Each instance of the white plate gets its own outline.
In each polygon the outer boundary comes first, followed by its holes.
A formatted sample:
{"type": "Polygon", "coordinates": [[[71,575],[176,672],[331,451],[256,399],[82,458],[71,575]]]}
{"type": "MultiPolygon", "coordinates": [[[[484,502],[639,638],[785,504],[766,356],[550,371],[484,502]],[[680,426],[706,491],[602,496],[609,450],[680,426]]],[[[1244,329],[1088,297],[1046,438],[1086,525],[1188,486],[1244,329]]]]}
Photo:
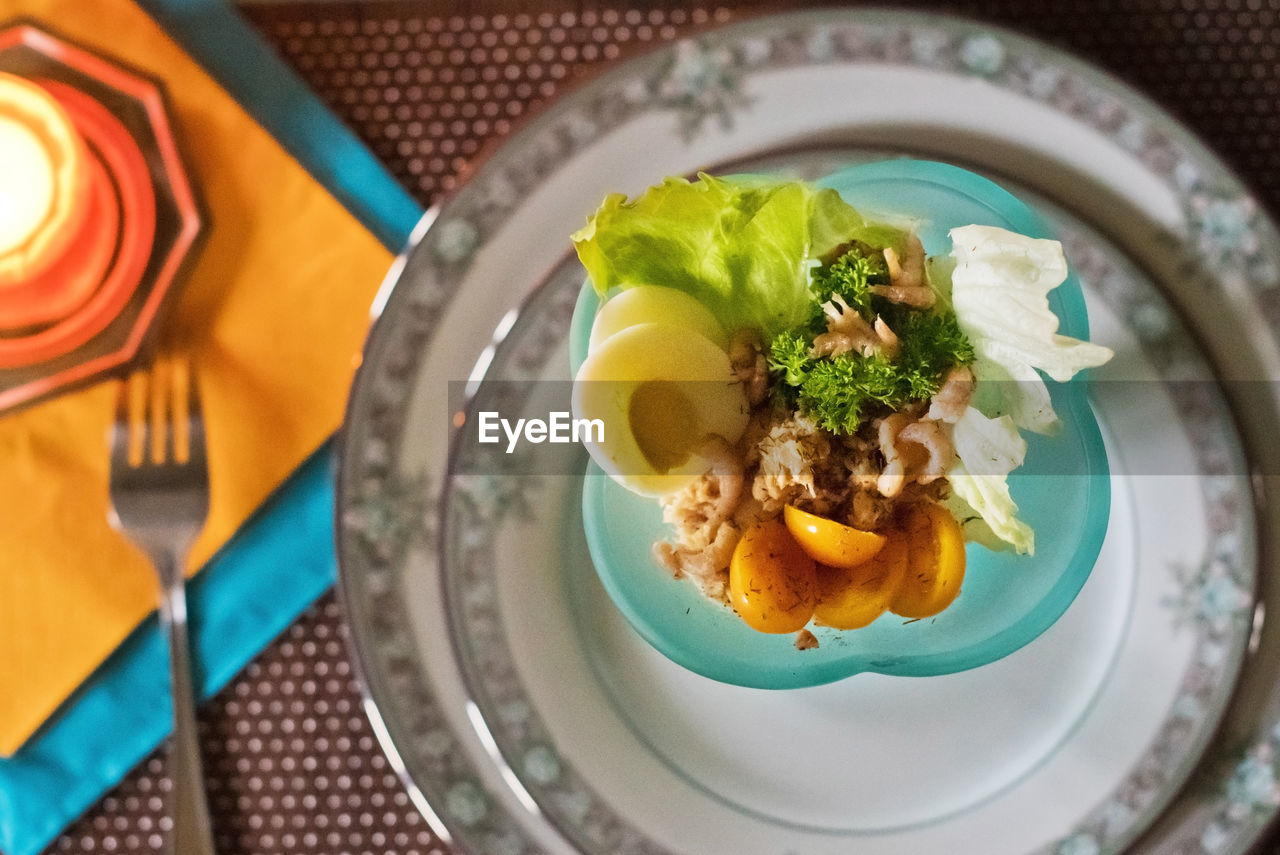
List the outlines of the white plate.
{"type": "Polygon", "coordinates": [[[1249,644],[1274,652],[1253,595],[1258,562],[1280,530],[1262,501],[1274,464],[1276,348],[1276,233],[1222,167],[1153,106],[1104,76],[1026,39],[946,19],[906,14],[829,11],[754,20],[645,55],[574,91],[506,141],[423,227],[396,271],[351,398],[339,488],[339,549],[344,597],[382,740],[437,830],[473,852],[952,852],[1113,851],[1133,843],[1180,852],[1243,850],[1275,808],[1273,655],[1249,659],[1239,692],[1232,692],[1249,644]],[[1094,389],[1114,476],[1112,524],[1097,568],[1071,610],[1042,638],[1005,660],[962,674],[915,680],[864,675],[826,687],[773,693],[716,685],[670,664],[631,634],[595,581],[581,536],[574,457],[449,454],[455,412],[495,394],[504,414],[546,414],[563,396],[568,371],[564,337],[582,273],[568,255],[567,237],[608,191],[637,192],[667,174],[776,167],[812,177],[875,151],[929,155],[986,172],[1038,206],[1058,227],[1087,292],[1094,338],[1118,350],[1094,389]],[[1197,787],[1180,789],[1208,745],[1197,787]],[[1227,731],[1210,742],[1228,702],[1227,731]]]}

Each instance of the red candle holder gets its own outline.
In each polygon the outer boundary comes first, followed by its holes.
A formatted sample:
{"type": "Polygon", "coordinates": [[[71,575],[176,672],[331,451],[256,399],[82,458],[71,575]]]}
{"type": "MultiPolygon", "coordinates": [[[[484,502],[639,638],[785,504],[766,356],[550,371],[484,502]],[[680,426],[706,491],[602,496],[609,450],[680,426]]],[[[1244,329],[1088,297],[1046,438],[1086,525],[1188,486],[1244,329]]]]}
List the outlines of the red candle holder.
{"type": "Polygon", "coordinates": [[[135,358],[191,261],[206,220],[184,164],[169,119],[162,84],[148,76],[64,40],[26,21],[0,29],[0,70],[19,75],[41,87],[60,104],[87,145],[90,182],[86,214],[72,227],[77,231],[60,257],[29,280],[0,290],[0,411],[24,405],[117,371],[135,358]]]}

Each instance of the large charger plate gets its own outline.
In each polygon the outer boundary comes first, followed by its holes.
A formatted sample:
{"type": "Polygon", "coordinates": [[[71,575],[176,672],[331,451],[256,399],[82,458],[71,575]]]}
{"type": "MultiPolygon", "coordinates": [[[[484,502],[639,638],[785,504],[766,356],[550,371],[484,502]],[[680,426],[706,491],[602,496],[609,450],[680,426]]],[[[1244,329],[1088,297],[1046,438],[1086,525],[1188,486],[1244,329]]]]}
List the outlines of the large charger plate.
{"type": "Polygon", "coordinates": [[[1244,852],[1280,806],[1280,641],[1266,613],[1277,595],[1263,562],[1276,551],[1280,522],[1266,498],[1275,485],[1280,367],[1280,238],[1247,192],[1187,131],[1124,85],[1063,54],[1014,34],[948,18],[903,13],[831,10],[762,18],[710,32],[628,61],[555,102],[490,154],[447,202],[426,216],[388,279],[352,394],[343,436],[337,512],[341,587],[376,729],[419,806],[443,838],[476,853],[1035,852],[1244,852]],[[1094,378],[1093,399],[1113,464],[1113,513],[1099,565],[1069,612],[1039,640],[1001,662],[944,678],[906,679],[866,675],[815,689],[774,692],[725,687],[680,670],[639,641],[603,595],[585,554],[579,506],[581,452],[565,445],[541,456],[486,454],[457,440],[477,406],[526,417],[562,407],[564,382],[568,379],[565,333],[582,277],[565,240],[607,191],[637,192],[667,174],[771,169],[813,178],[852,162],[899,153],[952,161],[1003,182],[1042,212],[1059,232],[1086,291],[1094,339],[1116,348],[1117,358],[1094,378]]]}

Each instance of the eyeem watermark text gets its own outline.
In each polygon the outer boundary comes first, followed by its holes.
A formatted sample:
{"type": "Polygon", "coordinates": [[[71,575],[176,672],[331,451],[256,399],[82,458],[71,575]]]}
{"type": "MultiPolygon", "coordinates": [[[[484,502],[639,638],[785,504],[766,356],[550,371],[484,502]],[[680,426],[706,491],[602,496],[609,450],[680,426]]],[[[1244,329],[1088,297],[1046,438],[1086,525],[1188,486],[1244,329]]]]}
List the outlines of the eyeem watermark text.
{"type": "Polygon", "coordinates": [[[546,420],[537,418],[509,420],[501,417],[497,411],[479,411],[478,416],[478,441],[483,444],[495,444],[501,442],[500,429],[507,439],[506,453],[512,453],[521,440],[536,444],[547,442],[560,444],[604,441],[604,424],[602,419],[573,419],[568,411],[552,411],[546,420]]]}

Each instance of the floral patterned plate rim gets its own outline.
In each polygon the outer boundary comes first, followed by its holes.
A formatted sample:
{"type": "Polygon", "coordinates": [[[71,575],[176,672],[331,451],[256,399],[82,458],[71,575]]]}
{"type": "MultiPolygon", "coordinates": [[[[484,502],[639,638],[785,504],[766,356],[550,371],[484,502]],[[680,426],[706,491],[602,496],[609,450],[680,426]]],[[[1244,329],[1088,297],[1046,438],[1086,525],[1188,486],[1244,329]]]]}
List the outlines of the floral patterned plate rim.
{"type": "MultiPolygon", "coordinates": [[[[406,575],[423,574],[450,535],[433,508],[446,473],[432,457],[449,442],[448,424],[435,425],[422,414],[444,391],[421,394],[424,382],[467,378],[476,353],[443,354],[431,346],[462,321],[481,348],[529,291],[522,288],[506,305],[478,308],[467,300],[474,281],[511,274],[488,248],[501,244],[531,270],[551,270],[560,249],[521,244],[513,215],[528,205],[584,212],[613,176],[609,133],[637,126],[664,141],[652,155],[666,173],[787,147],[816,132],[829,141],[911,143],[974,164],[996,157],[999,169],[1103,229],[1136,212],[1145,231],[1116,229],[1122,244],[1158,282],[1208,285],[1231,309],[1229,321],[1244,326],[1250,354],[1211,352],[1220,371],[1275,377],[1275,231],[1231,176],[1180,128],[1145,101],[1099,73],[1027,39],[951,19],[899,13],[832,11],[755,20],[657,51],[617,69],[550,108],[497,151],[457,194],[424,222],[415,245],[393,270],[386,308],[370,339],[351,401],[339,487],[338,534],[343,589],[372,700],[369,707],[420,803],[445,833],[475,851],[532,851],[562,847],[565,822],[576,822],[579,849],[598,839],[650,849],[650,842],[620,835],[597,804],[562,794],[556,832],[526,784],[541,775],[553,784],[565,771],[554,745],[530,746],[516,772],[494,737],[496,719],[468,695],[484,675],[454,676],[439,656],[460,642],[417,598],[439,598],[438,591],[406,588],[406,575]],[[1013,106],[1069,128],[1078,144],[1049,174],[1042,168],[1055,143],[1033,138],[1042,126],[991,144],[970,126],[1013,106]],[[830,120],[807,106],[849,79],[894,84],[895,106],[869,99],[868,112],[830,120]],[[797,77],[806,71],[818,92],[788,105],[789,127],[760,129],[758,118],[797,77]],[[972,85],[995,113],[956,117],[929,89],[943,83],[972,85]],[[571,167],[604,177],[575,193],[557,182],[571,167]],[[919,115],[932,114],[937,135],[921,135],[919,115]],[[1162,248],[1164,261],[1142,246],[1162,248]]],[[[1247,665],[1241,693],[1254,703],[1235,704],[1196,781],[1142,840],[1171,851],[1240,851],[1274,812],[1277,797],[1272,760],[1277,701],[1256,658],[1247,665]]],[[[1180,608],[1211,630],[1220,606],[1234,623],[1247,617],[1239,569],[1215,563],[1212,551],[1189,571],[1180,608]]],[[[1132,837],[1132,806],[1120,799],[1064,836],[1057,848],[1072,852],[1103,851],[1132,837]]],[[[1270,462],[1249,439],[1274,413],[1261,406],[1241,420],[1252,465],[1266,472],[1270,462]]],[[[1170,328],[1158,308],[1141,303],[1127,320],[1134,327],[1170,328]]],[[[1194,330],[1203,340],[1225,339],[1207,320],[1194,330]]],[[[1184,311],[1187,286],[1168,295],[1184,311]]],[[[1267,647],[1266,627],[1249,640],[1267,647]]],[[[520,727],[519,709],[505,711],[520,727]]]]}
{"type": "MultiPolygon", "coordinates": [[[[1115,845],[1133,836],[1170,797],[1205,742],[1231,690],[1232,678],[1249,633],[1251,516],[1245,480],[1240,477],[1230,420],[1213,396],[1212,382],[1193,342],[1146,283],[1096,237],[1071,226],[1069,219],[1058,226],[1073,262],[1091,284],[1093,297],[1103,303],[1102,320],[1138,314],[1163,318],[1138,336],[1144,352],[1162,354],[1163,379],[1175,408],[1161,417],[1178,419],[1195,439],[1196,490],[1204,492],[1204,523],[1190,517],[1182,521],[1188,527],[1208,526],[1203,560],[1187,566],[1177,548],[1166,548],[1153,563],[1167,562],[1163,589],[1148,565],[1135,607],[1159,605],[1159,615],[1124,620],[1128,635],[1153,633],[1174,646],[1187,639],[1181,630],[1193,628],[1194,645],[1185,648],[1177,691],[1154,734],[1139,734],[1147,749],[1126,771],[1111,797],[1102,801],[1067,839],[1103,838],[1115,845]]],[[[525,686],[520,675],[530,673],[531,663],[516,648],[542,649],[546,646],[520,629],[519,604],[503,597],[505,568],[524,558],[527,573],[535,565],[578,567],[566,572],[570,613],[564,622],[577,622],[580,646],[592,652],[618,628],[581,616],[613,612],[601,597],[581,594],[592,587],[592,573],[573,559],[571,548],[544,556],[534,545],[532,531],[556,523],[572,528],[581,524],[576,515],[545,512],[561,492],[532,475],[505,473],[564,471],[530,457],[512,459],[477,452],[478,446],[458,445],[440,513],[444,598],[454,644],[475,704],[497,746],[523,788],[548,816],[572,836],[588,815],[601,824],[609,817],[610,838],[635,834],[625,821],[626,809],[608,810],[608,803],[574,767],[573,745],[564,743],[565,734],[543,717],[535,686],[525,686]],[[504,549],[504,541],[519,545],[504,549]]],[[[958,768],[966,779],[999,774],[999,782],[961,783],[967,796],[930,814],[882,810],[875,816],[864,807],[874,793],[841,786],[839,774],[816,788],[839,793],[826,816],[806,821],[727,790],[724,779],[710,785],[699,764],[716,762],[715,752],[700,751],[698,733],[674,749],[673,725],[663,708],[645,702],[646,696],[685,692],[733,703],[735,696],[667,676],[633,687],[612,674],[643,663],[643,655],[633,650],[621,657],[588,655],[595,679],[603,687],[618,718],[626,722],[634,737],[664,762],[673,774],[712,801],[729,806],[740,823],[744,817],[803,834],[818,836],[877,833],[891,850],[931,851],[946,843],[935,834],[932,841],[904,837],[923,825],[946,828],[949,813],[974,813],[978,822],[1007,828],[1015,813],[1002,791],[1021,788],[1072,741],[1088,743],[1065,732],[1054,734],[1035,758],[1010,757],[1011,767],[995,769],[972,756],[958,768]],[[990,816],[990,803],[1002,800],[1004,815],[990,816]],[[859,801],[863,808],[849,810],[845,800],[859,801]]],[[[567,263],[526,303],[496,349],[469,409],[535,415],[537,406],[524,407],[531,395],[529,381],[564,369],[565,306],[573,302],[579,274],[575,264],[567,263]]],[[[1000,685],[1027,685],[1039,674],[1081,666],[1081,662],[1042,656],[1072,634],[1080,634],[1078,606],[1073,620],[1055,631],[1055,641],[992,668],[981,669],[989,682],[952,681],[987,698],[966,717],[955,710],[961,700],[942,691],[933,695],[934,706],[949,708],[947,727],[929,717],[911,719],[911,710],[892,709],[896,732],[909,736],[888,753],[910,751],[910,733],[929,727],[936,742],[942,732],[957,742],[1009,693],[1000,685]]],[[[1120,438],[1120,450],[1133,441],[1133,428],[1115,424],[1125,396],[1147,392],[1122,369],[1109,371],[1096,386],[1101,417],[1120,438]]],[[[897,788],[944,801],[954,795],[927,783],[957,771],[957,764],[934,764],[915,758],[916,777],[897,788]]],[[[1080,698],[1066,699],[1060,689],[1056,701],[1077,700],[1082,708],[1063,720],[1064,730],[1075,728],[1099,706],[1117,706],[1116,693],[1080,680],[1080,698]]],[[[888,710],[897,698],[881,684],[850,680],[849,696],[840,695],[846,720],[865,730],[872,722],[857,716],[856,697],[875,695],[888,710]]],[[[896,764],[892,758],[879,765],[870,757],[875,747],[864,742],[848,749],[846,760],[874,778],[885,776],[896,764]]],[[[823,173],[823,161],[793,153],[776,157],[773,167],[799,169],[806,178],[823,173]]],[[[718,749],[731,753],[733,743],[749,740],[752,728],[768,728],[768,721],[754,721],[736,730],[725,727],[734,717],[721,717],[716,727],[728,730],[718,749]]],[[[1151,515],[1119,513],[1112,519],[1117,528],[1152,527],[1151,515]]],[[[1124,489],[1127,504],[1156,501],[1153,483],[1124,489]]],[[[1132,650],[1117,663],[1102,663],[1105,681],[1134,663],[1132,650]]],[[[1003,736],[993,745],[970,739],[972,753],[998,755],[1003,736]]],[[[1114,576],[1118,545],[1104,550],[1103,574],[1114,576]]],[[[807,747],[778,732],[774,738],[792,754],[807,747]]],[[[1099,583],[1086,588],[1086,609],[1100,606],[1099,583]]],[[[788,778],[791,787],[813,785],[818,773],[788,778]]],[[[807,836],[802,842],[787,840],[799,851],[823,851],[807,836]]],[[[1151,544],[1136,550],[1144,565],[1153,564],[1151,544]]],[[[1023,738],[1045,739],[1052,726],[1024,733],[1023,738]]],[[[791,709],[784,718],[804,728],[803,714],[791,709]]],[[[809,692],[817,704],[831,703],[830,693],[809,692]]],[[[572,658],[561,651],[549,657],[562,664],[572,658]]],[[[538,580],[551,588],[556,580],[544,572],[538,580]]],[[[578,840],[584,851],[596,851],[587,840],[578,840]]],[[[1080,658],[1106,660],[1104,652],[1080,658]]],[[[1051,712],[1033,714],[1033,718],[1054,718],[1051,712]]],[[[823,753],[834,753],[830,742],[823,742],[823,753]]],[[[1106,337],[1119,350],[1125,343],[1106,337]]],[[[917,704],[926,693],[912,692],[917,704]]],[[[1092,630],[1108,631],[1104,621],[1092,630]]],[[[592,734],[588,726],[575,739],[592,734]]],[[[1053,698],[1038,698],[1052,707],[1053,698]]],[[[871,742],[887,741],[883,733],[871,742]]],[[[1055,681],[1070,683],[1066,674],[1055,681]]]]}

